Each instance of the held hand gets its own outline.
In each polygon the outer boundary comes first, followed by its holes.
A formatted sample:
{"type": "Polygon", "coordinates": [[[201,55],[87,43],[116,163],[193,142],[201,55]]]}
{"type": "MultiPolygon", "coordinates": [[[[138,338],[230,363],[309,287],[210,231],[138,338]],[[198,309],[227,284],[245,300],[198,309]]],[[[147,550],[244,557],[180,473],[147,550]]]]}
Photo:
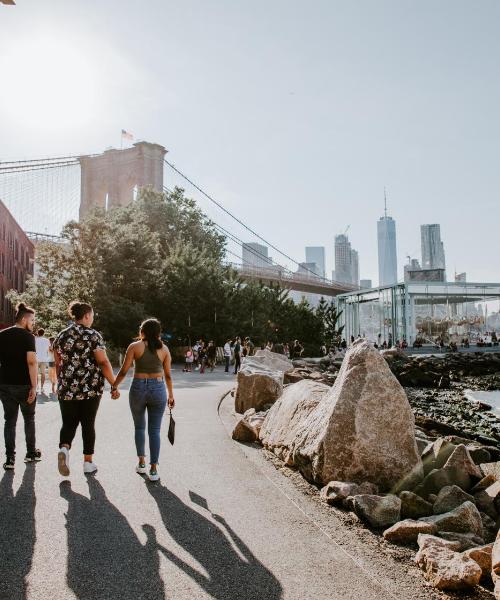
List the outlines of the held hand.
{"type": "Polygon", "coordinates": [[[32,404],[36,399],[36,388],[30,388],[30,389],[27,400],[28,404],[32,404]]]}
{"type": "Polygon", "coordinates": [[[112,390],[111,394],[111,398],[114,400],[118,399],[120,397],[120,393],[119,390],[115,389],[117,390],[112,390]]]}
{"type": "Polygon", "coordinates": [[[173,396],[172,396],[168,398],[168,405],[169,409],[170,409],[174,408],[175,404],[175,401],[173,396]]]}

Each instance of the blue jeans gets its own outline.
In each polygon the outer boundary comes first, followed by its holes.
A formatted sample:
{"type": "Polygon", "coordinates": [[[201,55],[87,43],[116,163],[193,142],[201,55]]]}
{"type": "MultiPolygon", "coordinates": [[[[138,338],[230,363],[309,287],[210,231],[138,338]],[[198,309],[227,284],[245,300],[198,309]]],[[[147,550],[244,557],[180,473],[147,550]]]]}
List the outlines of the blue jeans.
{"type": "Polygon", "coordinates": [[[150,379],[142,379],[134,378],[129,393],[129,402],[135,426],[135,443],[138,456],[145,456],[146,411],[148,420],[148,431],[150,454],[150,463],[154,464],[158,463],[160,448],[160,432],[162,420],[167,403],[167,396],[165,382],[161,379],[154,378],[150,379]]]}

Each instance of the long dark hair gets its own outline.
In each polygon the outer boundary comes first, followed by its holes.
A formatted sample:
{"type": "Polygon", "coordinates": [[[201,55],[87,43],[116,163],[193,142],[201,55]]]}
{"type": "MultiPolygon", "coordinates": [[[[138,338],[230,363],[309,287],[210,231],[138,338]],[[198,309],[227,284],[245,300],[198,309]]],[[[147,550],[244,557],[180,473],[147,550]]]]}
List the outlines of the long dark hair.
{"type": "Polygon", "coordinates": [[[147,319],[141,324],[140,329],[141,338],[147,342],[147,346],[150,351],[155,353],[157,349],[161,349],[163,345],[162,341],[160,337],[161,333],[161,325],[160,321],[154,318],[149,318],[151,319],[147,319]]]}

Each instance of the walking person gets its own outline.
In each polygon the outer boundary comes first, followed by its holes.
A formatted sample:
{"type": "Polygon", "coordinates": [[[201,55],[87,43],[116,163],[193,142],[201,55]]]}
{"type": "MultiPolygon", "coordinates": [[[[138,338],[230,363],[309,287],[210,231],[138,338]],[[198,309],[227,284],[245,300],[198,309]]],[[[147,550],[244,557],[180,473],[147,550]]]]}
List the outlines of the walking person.
{"type": "Polygon", "coordinates": [[[35,311],[22,303],[16,305],[15,325],[0,331],[0,398],[3,404],[5,424],[4,431],[6,454],[6,459],[3,465],[4,469],[9,470],[14,469],[15,461],[15,444],[17,419],[20,409],[23,416],[27,451],[25,458],[25,463],[41,461],[41,452],[36,447],[35,419],[37,381],[37,365],[35,339],[33,332],[35,320],[35,311]]]}
{"type": "Polygon", "coordinates": [[[240,337],[236,337],[234,346],[233,348],[235,364],[234,370],[234,374],[237,374],[239,370],[241,367],[241,341],[240,337]]]}
{"type": "Polygon", "coordinates": [[[212,373],[213,372],[215,367],[216,361],[217,348],[214,342],[213,341],[209,341],[209,342],[206,353],[207,357],[207,365],[210,369],[212,373]]]}
{"type": "Polygon", "coordinates": [[[36,350],[38,367],[40,375],[40,393],[44,395],[44,384],[45,386],[47,368],[50,361],[49,350],[50,346],[50,342],[48,338],[44,337],[45,331],[41,327],[37,332],[35,339],[36,350]]]}
{"type": "Polygon", "coordinates": [[[55,338],[53,337],[49,337],[50,346],[48,352],[49,357],[48,370],[48,377],[51,384],[51,394],[55,396],[57,381],[57,375],[56,371],[54,353],[53,345],[55,338]]]}
{"type": "Polygon", "coordinates": [[[134,378],[130,388],[129,397],[129,402],[135,426],[135,441],[138,460],[136,472],[142,474],[147,474],[145,446],[146,412],[148,419],[148,432],[150,456],[149,480],[155,481],[159,480],[158,465],[160,449],[160,433],[163,416],[167,405],[167,388],[168,390],[168,405],[171,410],[175,404],[171,374],[171,353],[161,340],[161,323],[156,319],[147,319],[140,326],[139,340],[129,345],[123,364],[113,384],[115,390],[125,377],[133,363],[135,363],[134,378]]]}
{"type": "MultiPolygon", "coordinates": [[[[105,379],[113,386],[114,374],[106,352],[102,335],[93,328],[94,312],[90,304],[78,301],[69,304],[68,313],[74,323],[59,333],[54,342],[54,355],[58,377],[58,397],[62,420],[58,458],[58,467],[61,475],[69,477],[69,452],[79,424],[81,424],[84,461],[83,468],[85,475],[97,471],[97,466],[93,461],[95,441],[95,420],[104,388],[105,379]]],[[[113,397],[120,395],[112,388],[113,397]]]]}
{"type": "Polygon", "coordinates": [[[228,338],[223,348],[224,357],[225,363],[225,372],[228,373],[231,359],[231,346],[232,340],[228,338]]]}

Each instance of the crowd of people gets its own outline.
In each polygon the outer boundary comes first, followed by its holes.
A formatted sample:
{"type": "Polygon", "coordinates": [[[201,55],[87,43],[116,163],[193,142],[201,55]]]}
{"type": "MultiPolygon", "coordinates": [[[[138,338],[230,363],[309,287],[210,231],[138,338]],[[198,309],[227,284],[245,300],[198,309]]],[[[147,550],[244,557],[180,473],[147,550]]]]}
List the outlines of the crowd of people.
{"type": "MultiPolygon", "coordinates": [[[[212,339],[207,344],[202,338],[186,348],[184,357],[185,363],[183,371],[186,372],[198,371],[201,375],[208,369],[213,372],[218,361],[223,362],[226,373],[230,373],[237,374],[241,367],[241,362],[244,357],[255,355],[256,347],[249,336],[242,338],[238,336],[234,338],[227,338],[220,351],[212,339]]],[[[292,359],[301,357],[305,349],[299,340],[295,340],[291,343],[286,343],[268,341],[268,342],[259,346],[260,349],[267,349],[273,352],[282,354],[292,359]]]]}
{"type": "Polygon", "coordinates": [[[16,307],[15,322],[13,326],[0,331],[0,399],[3,405],[5,422],[4,431],[6,454],[4,470],[15,469],[16,445],[16,427],[19,411],[23,414],[27,450],[24,461],[28,463],[41,461],[42,453],[36,446],[35,414],[37,393],[39,389],[43,394],[47,370],[52,392],[57,394],[61,415],[62,425],[60,430],[57,463],[60,474],[66,477],[70,474],[69,460],[71,447],[80,424],[83,441],[83,471],[87,474],[95,473],[97,466],[93,459],[95,444],[95,422],[106,379],[111,387],[111,398],[120,398],[119,386],[134,363],[134,374],[129,395],[129,401],[135,432],[135,441],[138,461],[136,467],[137,473],[146,474],[151,481],[159,480],[158,468],[161,423],[167,406],[171,409],[175,406],[171,373],[171,355],[161,338],[161,325],[157,319],[148,319],[141,324],[137,340],[129,346],[119,373],[115,376],[107,355],[103,336],[93,328],[94,312],[91,304],[75,301],[67,309],[72,323],[55,337],[46,339],[44,329],[38,329],[36,337],[33,333],[35,325],[35,310],[22,303],[16,307]],[[149,470],[146,464],[146,422],[149,441],[149,470]]]}

